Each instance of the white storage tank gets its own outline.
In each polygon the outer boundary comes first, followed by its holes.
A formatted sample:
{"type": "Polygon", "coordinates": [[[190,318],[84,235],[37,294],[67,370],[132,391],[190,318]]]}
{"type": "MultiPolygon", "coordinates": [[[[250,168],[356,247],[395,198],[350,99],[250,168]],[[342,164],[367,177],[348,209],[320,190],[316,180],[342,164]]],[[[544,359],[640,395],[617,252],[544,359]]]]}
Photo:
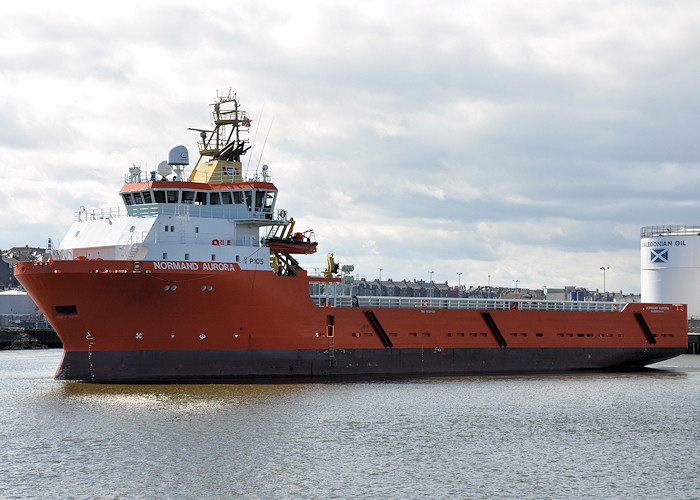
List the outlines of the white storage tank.
{"type": "Polygon", "coordinates": [[[641,227],[641,302],[661,303],[688,304],[688,318],[700,317],[700,226],[686,225],[663,225],[641,227]]]}

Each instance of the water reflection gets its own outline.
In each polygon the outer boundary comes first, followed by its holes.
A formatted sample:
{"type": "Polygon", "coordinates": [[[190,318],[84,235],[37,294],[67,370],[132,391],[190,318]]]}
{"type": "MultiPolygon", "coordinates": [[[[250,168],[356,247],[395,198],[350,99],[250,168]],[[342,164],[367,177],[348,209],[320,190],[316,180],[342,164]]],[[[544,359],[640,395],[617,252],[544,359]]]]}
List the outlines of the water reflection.
{"type": "Polygon", "coordinates": [[[0,497],[105,498],[231,496],[240,495],[247,498],[414,498],[427,495],[437,498],[552,498],[605,497],[690,498],[685,472],[700,466],[695,437],[700,398],[700,355],[666,364],[662,369],[631,373],[598,373],[453,377],[302,383],[163,385],[117,385],[56,381],[50,378],[57,355],[10,354],[0,366],[1,457],[7,471],[0,489],[0,497]]]}

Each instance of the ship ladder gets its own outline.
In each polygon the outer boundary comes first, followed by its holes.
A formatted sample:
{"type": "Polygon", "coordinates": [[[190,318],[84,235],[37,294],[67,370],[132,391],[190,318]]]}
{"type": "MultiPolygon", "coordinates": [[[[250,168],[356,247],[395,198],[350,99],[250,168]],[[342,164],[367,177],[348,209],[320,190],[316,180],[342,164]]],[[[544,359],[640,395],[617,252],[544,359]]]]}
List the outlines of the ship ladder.
{"type": "Polygon", "coordinates": [[[328,348],[328,366],[330,367],[334,367],[335,365],[335,350],[334,339],[333,337],[329,337],[328,348]]]}
{"type": "Polygon", "coordinates": [[[135,257],[139,249],[139,245],[132,245],[127,255],[126,260],[134,260],[135,257]]]}

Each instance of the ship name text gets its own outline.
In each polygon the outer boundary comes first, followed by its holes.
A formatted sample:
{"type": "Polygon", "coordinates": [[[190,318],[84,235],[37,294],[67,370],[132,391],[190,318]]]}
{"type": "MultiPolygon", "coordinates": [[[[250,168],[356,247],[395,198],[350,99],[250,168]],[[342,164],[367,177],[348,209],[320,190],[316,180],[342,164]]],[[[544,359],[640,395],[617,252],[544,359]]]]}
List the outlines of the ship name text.
{"type": "MultiPolygon", "coordinates": [[[[200,264],[196,262],[174,261],[154,261],[153,263],[155,270],[187,270],[196,271],[200,269],[200,264]]],[[[205,262],[201,264],[201,269],[204,271],[225,271],[230,272],[236,270],[235,265],[231,263],[205,262]]]]}
{"type": "Polygon", "coordinates": [[[155,269],[172,270],[199,270],[199,265],[195,262],[171,261],[154,261],[153,264],[155,269]]]}

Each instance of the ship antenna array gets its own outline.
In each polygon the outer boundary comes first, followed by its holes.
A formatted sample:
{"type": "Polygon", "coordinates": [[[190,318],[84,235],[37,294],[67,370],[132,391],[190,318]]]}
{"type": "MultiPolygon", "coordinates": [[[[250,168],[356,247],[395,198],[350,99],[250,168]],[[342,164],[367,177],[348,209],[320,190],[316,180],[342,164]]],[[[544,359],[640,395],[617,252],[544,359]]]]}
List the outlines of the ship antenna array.
{"type": "MultiPolygon", "coordinates": [[[[260,115],[258,119],[259,120],[257,125],[255,126],[255,130],[253,138],[251,145],[251,150],[253,149],[255,144],[260,123],[262,123],[262,118],[264,110],[264,103],[260,114],[260,115]]],[[[246,168],[245,177],[247,178],[249,170],[251,159],[252,161],[252,152],[251,154],[248,158],[248,162],[246,168]]]]}
{"type": "Polygon", "coordinates": [[[256,176],[257,176],[259,168],[262,158],[266,144],[271,129],[274,122],[274,116],[273,118],[267,132],[263,146],[261,150],[261,153],[259,157],[258,163],[256,167],[256,176]]]}

